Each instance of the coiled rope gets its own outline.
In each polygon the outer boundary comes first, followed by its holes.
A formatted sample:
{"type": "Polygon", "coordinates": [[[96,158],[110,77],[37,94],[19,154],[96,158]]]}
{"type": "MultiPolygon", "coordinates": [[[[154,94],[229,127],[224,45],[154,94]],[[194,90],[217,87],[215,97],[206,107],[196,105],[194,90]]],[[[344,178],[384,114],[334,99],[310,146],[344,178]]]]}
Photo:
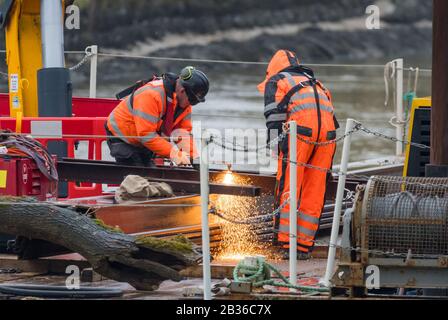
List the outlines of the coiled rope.
{"type": "Polygon", "coordinates": [[[294,285],[290,283],[286,277],[282,275],[280,271],[275,267],[269,263],[265,262],[263,258],[257,258],[257,266],[254,267],[246,265],[243,260],[236,266],[233,272],[234,281],[239,282],[252,283],[253,287],[259,288],[266,285],[284,288],[296,289],[303,292],[312,293],[327,293],[330,291],[326,288],[294,285]],[[270,279],[270,273],[271,271],[281,279],[281,281],[277,281],[273,279],[270,279]]]}

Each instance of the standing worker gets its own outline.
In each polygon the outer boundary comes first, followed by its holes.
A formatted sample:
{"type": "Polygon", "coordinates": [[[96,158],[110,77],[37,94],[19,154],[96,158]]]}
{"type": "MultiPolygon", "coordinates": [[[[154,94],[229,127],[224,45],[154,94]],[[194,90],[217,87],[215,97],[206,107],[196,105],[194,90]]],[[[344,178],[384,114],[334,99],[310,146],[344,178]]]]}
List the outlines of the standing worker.
{"type": "MultiPolygon", "coordinates": [[[[336,130],[339,126],[335,117],[330,92],[318,81],[314,77],[313,70],[299,64],[299,60],[295,54],[286,50],[279,50],[271,60],[267,69],[266,79],[258,87],[259,91],[265,95],[265,115],[268,129],[283,132],[284,124],[294,120],[297,124],[297,159],[298,163],[297,176],[297,199],[291,199],[298,202],[298,259],[308,259],[314,244],[324,204],[327,180],[327,172],[305,167],[301,163],[307,164],[325,169],[331,169],[336,147],[334,143],[323,146],[317,146],[311,143],[330,141],[336,139],[336,130]]],[[[289,136],[280,142],[279,150],[279,162],[275,194],[277,208],[288,201],[290,191],[289,136]]],[[[279,231],[276,241],[284,249],[289,248],[290,237],[289,232],[289,214],[290,210],[289,204],[284,207],[276,218],[276,227],[279,231]]]]}
{"type": "Polygon", "coordinates": [[[192,106],[204,101],[209,89],[209,81],[206,75],[193,67],[185,67],[179,76],[169,73],[165,74],[161,77],[155,77],[150,81],[142,81],[118,94],[117,99],[125,98],[111,113],[106,124],[106,130],[109,136],[108,143],[111,154],[119,164],[133,166],[153,166],[153,159],[157,156],[170,159],[178,166],[192,165],[192,159],[197,158],[195,145],[191,135],[192,127],[191,118],[192,106]],[[171,144],[168,139],[177,138],[177,145],[171,144]],[[176,132],[181,134],[175,137],[176,132]]]}

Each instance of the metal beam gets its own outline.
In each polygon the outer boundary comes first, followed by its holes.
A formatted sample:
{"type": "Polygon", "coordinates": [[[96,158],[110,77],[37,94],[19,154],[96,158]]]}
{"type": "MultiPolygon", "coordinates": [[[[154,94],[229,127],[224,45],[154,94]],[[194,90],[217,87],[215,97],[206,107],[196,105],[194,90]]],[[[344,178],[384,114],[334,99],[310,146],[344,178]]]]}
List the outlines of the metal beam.
{"type": "MultiPolygon", "coordinates": [[[[66,158],[57,164],[59,176],[62,181],[71,181],[87,183],[120,184],[128,174],[137,175],[157,179],[162,179],[192,181],[199,181],[199,172],[192,169],[184,168],[157,167],[153,168],[124,166],[118,165],[114,162],[73,159],[66,158]]],[[[244,179],[248,185],[259,187],[262,195],[272,196],[276,185],[276,175],[259,174],[251,172],[242,172],[238,171],[233,173],[244,179]]],[[[356,171],[356,173],[362,175],[401,174],[403,166],[397,166],[392,168],[386,167],[380,169],[376,168],[356,171]]],[[[328,186],[326,200],[334,200],[336,192],[338,178],[335,176],[328,186]]],[[[221,181],[226,172],[210,170],[210,181],[221,181]]],[[[354,191],[356,187],[361,181],[355,179],[347,178],[347,188],[354,191]]]]}
{"type": "MultiPolygon", "coordinates": [[[[127,175],[137,175],[148,178],[148,180],[155,182],[163,182],[167,183],[177,192],[183,192],[191,194],[200,194],[199,174],[196,170],[166,168],[160,167],[154,168],[122,166],[112,162],[84,161],[63,161],[58,164],[58,170],[60,181],[68,181],[87,183],[120,184],[127,175]]],[[[241,196],[256,197],[261,195],[261,188],[252,186],[228,185],[222,184],[210,183],[210,194],[223,194],[241,196]]]]}
{"type": "MultiPolygon", "coordinates": [[[[82,160],[65,159],[57,164],[59,176],[61,181],[69,181],[89,183],[120,184],[127,175],[137,175],[150,178],[153,181],[172,183],[185,187],[184,191],[191,193],[199,194],[200,192],[196,183],[199,183],[199,172],[193,169],[162,167],[137,167],[117,165],[113,162],[82,160]],[[191,183],[191,187],[186,185],[191,183]]],[[[253,187],[254,184],[243,186],[232,186],[216,183],[211,185],[212,193],[227,194],[224,190],[228,190],[232,195],[253,196],[257,196],[261,194],[263,188],[259,187],[253,187]]],[[[216,181],[219,175],[224,173],[215,171],[210,173],[210,181],[216,181]]],[[[274,179],[269,176],[270,180],[274,179]]]]}

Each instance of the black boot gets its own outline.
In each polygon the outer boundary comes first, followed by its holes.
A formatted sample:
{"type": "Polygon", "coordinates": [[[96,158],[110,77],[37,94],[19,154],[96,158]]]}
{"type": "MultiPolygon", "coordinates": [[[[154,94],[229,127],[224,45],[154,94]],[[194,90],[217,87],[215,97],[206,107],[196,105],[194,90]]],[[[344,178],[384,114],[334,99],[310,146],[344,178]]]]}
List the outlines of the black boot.
{"type": "MultiPolygon", "coordinates": [[[[297,260],[299,261],[303,261],[310,260],[311,258],[311,253],[306,253],[298,250],[297,253],[297,260]]],[[[289,260],[289,249],[282,248],[281,251],[281,259],[284,260],[289,260]]]]}

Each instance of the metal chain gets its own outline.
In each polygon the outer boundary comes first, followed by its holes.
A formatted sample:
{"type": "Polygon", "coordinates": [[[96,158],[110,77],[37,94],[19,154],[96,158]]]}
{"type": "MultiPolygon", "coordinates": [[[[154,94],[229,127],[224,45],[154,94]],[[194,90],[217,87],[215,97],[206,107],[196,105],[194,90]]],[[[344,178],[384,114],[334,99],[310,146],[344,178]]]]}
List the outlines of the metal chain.
{"type": "Polygon", "coordinates": [[[416,143],[409,141],[405,140],[401,140],[395,137],[388,136],[379,132],[369,129],[361,125],[360,130],[370,135],[395,142],[400,142],[406,145],[410,145],[418,148],[425,149],[429,149],[432,147],[422,144],[416,143]]]}
{"type": "MultiPolygon", "coordinates": [[[[297,139],[306,144],[321,147],[330,145],[338,143],[344,140],[348,137],[356,133],[361,131],[367,134],[372,135],[379,138],[386,139],[395,143],[400,142],[406,145],[410,145],[418,148],[425,149],[430,149],[431,147],[426,145],[412,142],[411,141],[401,140],[395,137],[388,136],[379,132],[369,129],[365,127],[358,121],[354,128],[342,136],[333,140],[321,142],[310,141],[304,138],[300,135],[297,135],[297,139]]],[[[277,138],[272,141],[268,145],[251,150],[244,146],[239,145],[235,143],[226,141],[224,144],[217,141],[215,136],[212,142],[220,147],[231,151],[240,152],[257,152],[264,149],[269,148],[275,143],[284,139],[287,135],[287,131],[289,131],[287,124],[284,128],[284,132],[277,138]],[[231,143],[232,147],[226,145],[231,143]]]]}
{"type": "Polygon", "coordinates": [[[357,123],[354,128],[342,136],[333,140],[322,142],[316,142],[305,139],[300,135],[298,133],[297,138],[297,139],[306,144],[315,146],[320,147],[328,146],[329,145],[336,144],[344,140],[348,137],[361,130],[362,126],[362,124],[361,123],[357,123]]]}
{"type": "Polygon", "coordinates": [[[82,66],[88,62],[93,55],[94,55],[90,49],[90,47],[87,47],[85,50],[85,55],[79,63],[75,65],[68,69],[71,71],[75,71],[79,70],[82,66]]]}
{"type": "Polygon", "coordinates": [[[211,143],[212,143],[222,148],[230,151],[239,152],[247,152],[245,153],[254,152],[260,152],[258,151],[269,149],[278,142],[282,141],[287,135],[284,131],[282,134],[281,134],[276,138],[272,140],[267,144],[256,148],[254,149],[249,149],[248,147],[240,145],[239,144],[227,141],[224,143],[217,141],[217,137],[212,135],[211,139],[211,143]],[[232,147],[231,147],[226,144],[232,144],[232,147]]]}
{"type": "Polygon", "coordinates": [[[260,216],[250,218],[243,220],[237,220],[226,217],[223,214],[219,213],[214,209],[212,209],[209,213],[209,214],[217,216],[222,219],[226,221],[234,224],[247,225],[252,225],[257,223],[261,224],[261,223],[269,221],[269,219],[273,218],[279,214],[281,210],[285,208],[288,204],[290,200],[290,198],[286,200],[275,210],[272,213],[260,216]],[[261,222],[257,221],[260,220],[265,220],[261,222]]]}
{"type": "Polygon", "coordinates": [[[281,161],[295,164],[299,166],[327,173],[331,173],[337,176],[345,176],[349,178],[362,181],[367,182],[371,180],[379,182],[385,182],[398,184],[402,184],[408,186],[416,186],[424,188],[439,188],[448,189],[448,184],[439,183],[441,184],[433,183],[423,183],[406,181],[405,176],[402,181],[396,181],[395,178],[397,177],[379,176],[375,176],[359,175],[347,173],[326,168],[320,167],[305,163],[301,162],[294,162],[286,158],[281,161]]]}

